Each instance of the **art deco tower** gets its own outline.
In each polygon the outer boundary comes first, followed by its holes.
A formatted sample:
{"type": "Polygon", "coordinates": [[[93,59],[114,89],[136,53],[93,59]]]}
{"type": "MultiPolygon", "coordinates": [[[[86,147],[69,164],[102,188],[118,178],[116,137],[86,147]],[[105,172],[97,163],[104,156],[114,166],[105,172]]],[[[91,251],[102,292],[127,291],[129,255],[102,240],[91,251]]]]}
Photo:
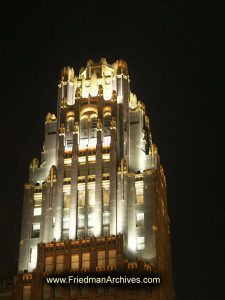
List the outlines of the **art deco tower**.
{"type": "Polygon", "coordinates": [[[169,221],[167,210],[166,182],[156,146],[152,142],[149,119],[145,111],[145,106],[130,90],[130,81],[126,62],[118,61],[112,65],[108,64],[106,59],[101,59],[99,63],[88,61],[86,68],[82,68],[77,77],[71,67],[63,67],[58,87],[57,116],[48,112],[45,122],[45,135],[41,163],[36,158],[31,161],[29,172],[29,182],[25,184],[19,264],[19,272],[26,270],[30,272],[36,268],[37,256],[37,245],[41,243],[60,242],[72,240],[87,240],[93,237],[105,237],[123,235],[124,247],[124,256],[130,261],[141,259],[152,264],[157,272],[164,278],[164,283],[168,291],[156,299],[172,299],[172,287],[169,221]]]}

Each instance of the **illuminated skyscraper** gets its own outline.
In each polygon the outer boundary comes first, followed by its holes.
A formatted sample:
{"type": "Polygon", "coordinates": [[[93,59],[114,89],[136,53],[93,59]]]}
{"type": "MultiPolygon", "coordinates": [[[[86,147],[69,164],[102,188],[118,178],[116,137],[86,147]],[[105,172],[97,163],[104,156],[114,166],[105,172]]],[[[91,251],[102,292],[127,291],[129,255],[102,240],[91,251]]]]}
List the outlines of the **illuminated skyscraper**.
{"type": "MultiPolygon", "coordinates": [[[[37,246],[40,242],[39,253],[42,246],[53,242],[55,246],[69,244],[73,241],[83,240],[90,241],[103,236],[105,240],[123,237],[124,257],[131,261],[142,260],[146,262],[163,278],[163,284],[157,297],[148,299],[173,299],[170,250],[170,243],[169,220],[167,212],[166,182],[156,146],[152,142],[149,119],[145,111],[145,106],[130,90],[130,81],[126,62],[118,61],[112,65],[108,64],[106,59],[101,59],[99,63],[88,61],[86,68],[82,68],[76,77],[73,68],[67,67],[63,68],[58,86],[57,118],[54,114],[48,113],[45,122],[45,135],[41,163],[35,157],[30,164],[29,182],[25,185],[19,263],[19,273],[27,269],[29,273],[35,268],[39,271],[40,265],[36,267],[37,257],[37,246]]],[[[71,264],[63,267],[64,259],[61,254],[62,270],[71,270],[72,262],[71,256],[71,264]]],[[[108,263],[103,253],[105,264],[102,268],[107,268],[108,263]]],[[[45,264],[49,264],[51,255],[46,258],[45,264]]],[[[115,254],[115,267],[117,264],[117,254],[115,254]]],[[[57,258],[52,269],[56,268],[57,258]]],[[[41,256],[38,264],[42,265],[41,256]]],[[[97,259],[94,266],[98,268],[97,259]]]]}

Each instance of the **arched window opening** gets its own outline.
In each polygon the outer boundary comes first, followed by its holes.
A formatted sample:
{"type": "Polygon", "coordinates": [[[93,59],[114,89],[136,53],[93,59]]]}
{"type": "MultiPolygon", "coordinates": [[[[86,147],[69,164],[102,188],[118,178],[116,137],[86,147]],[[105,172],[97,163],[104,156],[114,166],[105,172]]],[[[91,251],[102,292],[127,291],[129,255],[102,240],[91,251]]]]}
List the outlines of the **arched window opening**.
{"type": "Polygon", "coordinates": [[[88,126],[89,128],[88,120],[88,116],[84,115],[85,116],[82,116],[80,127],[80,138],[83,139],[88,139],[88,128],[89,130],[88,126]]]}
{"type": "Polygon", "coordinates": [[[67,119],[67,132],[69,132],[73,131],[74,119],[70,117],[70,118],[67,119]]]}
{"type": "Polygon", "coordinates": [[[111,119],[111,114],[107,112],[108,113],[105,113],[103,121],[104,131],[104,136],[108,136],[110,135],[111,119]]]}
{"type": "Polygon", "coordinates": [[[67,111],[66,127],[66,145],[67,149],[71,149],[72,148],[73,140],[73,134],[74,118],[74,113],[73,111],[69,111],[68,113],[67,111]]]}
{"type": "Polygon", "coordinates": [[[81,111],[80,133],[80,141],[79,148],[81,148],[92,147],[90,148],[96,147],[97,139],[97,117],[98,111],[97,113],[97,108],[92,106],[86,106],[88,107],[84,107],[81,111]]]}
{"type": "Polygon", "coordinates": [[[91,116],[90,125],[90,138],[96,138],[97,136],[97,115],[93,115],[91,116]]]}

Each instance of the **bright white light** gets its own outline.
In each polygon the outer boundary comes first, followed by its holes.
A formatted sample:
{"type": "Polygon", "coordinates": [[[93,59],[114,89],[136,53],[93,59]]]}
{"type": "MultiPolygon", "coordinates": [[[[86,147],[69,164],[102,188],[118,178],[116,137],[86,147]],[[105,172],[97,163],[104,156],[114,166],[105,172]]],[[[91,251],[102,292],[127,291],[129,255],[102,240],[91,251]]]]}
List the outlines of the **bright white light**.
{"type": "Polygon", "coordinates": [[[137,250],[144,250],[145,248],[145,238],[143,237],[137,237],[137,250]]]}
{"type": "Polygon", "coordinates": [[[140,159],[140,172],[144,172],[143,171],[145,168],[146,155],[141,149],[140,151],[140,157],[139,155],[140,159]]]}
{"type": "Polygon", "coordinates": [[[40,223],[34,223],[33,226],[33,231],[40,230],[40,223]]]}
{"type": "Polygon", "coordinates": [[[100,236],[101,232],[100,216],[101,212],[96,210],[94,214],[92,214],[92,220],[94,228],[93,227],[94,236],[100,236]]]}
{"type": "Polygon", "coordinates": [[[84,227],[84,215],[79,214],[78,219],[78,226],[79,228],[84,227]]]}
{"type": "Polygon", "coordinates": [[[91,147],[96,147],[97,142],[97,138],[90,138],[88,146],[91,147]]]}
{"type": "Polygon", "coordinates": [[[109,225],[109,212],[104,212],[103,215],[103,225],[109,225]]]}
{"type": "Polygon", "coordinates": [[[111,136],[105,136],[103,139],[103,146],[109,146],[111,142],[111,136]]]}
{"type": "Polygon", "coordinates": [[[58,215],[58,217],[56,216],[55,224],[54,237],[55,238],[57,242],[61,240],[61,221],[59,221],[59,219],[62,220],[61,219],[58,215]]]}
{"type": "Polygon", "coordinates": [[[63,217],[63,229],[69,229],[70,218],[68,217],[63,217]]]}
{"type": "Polygon", "coordinates": [[[80,149],[86,149],[86,148],[88,145],[88,139],[80,139],[79,148],[80,149]]]}
{"type": "Polygon", "coordinates": [[[103,90],[103,96],[105,100],[109,100],[111,99],[112,91],[112,85],[111,83],[109,84],[106,83],[103,90]]]}
{"type": "Polygon", "coordinates": [[[41,207],[34,207],[34,216],[38,216],[41,215],[42,209],[41,207]]]}
{"type": "Polygon", "coordinates": [[[65,151],[71,151],[72,149],[72,144],[67,144],[65,147],[65,151]]]}
{"type": "Polygon", "coordinates": [[[122,217],[122,210],[121,203],[119,203],[119,206],[117,212],[117,231],[121,233],[123,232],[122,219],[123,215],[122,217]]]}
{"type": "Polygon", "coordinates": [[[76,223],[75,218],[70,218],[69,231],[69,238],[73,240],[75,239],[76,231],[76,226],[75,228],[76,223]]]}
{"type": "Polygon", "coordinates": [[[137,226],[143,226],[144,224],[144,213],[137,213],[137,217],[136,215],[137,219],[137,226]]]}
{"type": "Polygon", "coordinates": [[[88,217],[88,225],[89,227],[93,227],[94,225],[94,219],[93,214],[89,214],[88,217]]]}
{"type": "Polygon", "coordinates": [[[32,270],[36,268],[37,256],[37,247],[33,248],[31,248],[31,254],[30,252],[31,258],[30,257],[31,264],[30,262],[31,267],[31,271],[32,270]]]}
{"type": "Polygon", "coordinates": [[[136,237],[135,232],[133,232],[129,234],[128,239],[128,249],[132,251],[132,252],[136,252],[136,237]]]}

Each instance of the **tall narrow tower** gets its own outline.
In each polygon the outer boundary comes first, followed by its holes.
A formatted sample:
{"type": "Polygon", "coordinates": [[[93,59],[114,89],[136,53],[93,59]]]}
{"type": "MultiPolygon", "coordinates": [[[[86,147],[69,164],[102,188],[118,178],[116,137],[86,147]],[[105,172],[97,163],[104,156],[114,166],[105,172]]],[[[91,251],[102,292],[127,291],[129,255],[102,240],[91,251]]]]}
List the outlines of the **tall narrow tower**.
{"type": "MultiPolygon", "coordinates": [[[[105,59],[101,59],[99,64],[89,60],[86,67],[81,69],[77,77],[72,67],[63,67],[58,87],[57,118],[54,114],[48,113],[45,122],[45,135],[40,164],[36,157],[31,162],[29,172],[29,182],[25,184],[19,262],[19,273],[27,269],[29,273],[38,268],[37,260],[41,266],[41,257],[40,253],[42,245],[50,243],[59,243],[66,244],[72,241],[89,240],[100,237],[123,237],[124,257],[129,261],[142,260],[151,264],[157,273],[162,276],[164,287],[158,295],[158,299],[173,299],[170,250],[170,239],[169,220],[167,212],[166,181],[156,147],[152,142],[149,119],[145,111],[145,106],[130,90],[130,81],[126,62],[119,60],[110,66],[105,59]]],[[[71,269],[72,261],[71,266],[64,266],[62,270],[71,269]]],[[[58,267],[54,265],[52,270],[58,267]]]]}

